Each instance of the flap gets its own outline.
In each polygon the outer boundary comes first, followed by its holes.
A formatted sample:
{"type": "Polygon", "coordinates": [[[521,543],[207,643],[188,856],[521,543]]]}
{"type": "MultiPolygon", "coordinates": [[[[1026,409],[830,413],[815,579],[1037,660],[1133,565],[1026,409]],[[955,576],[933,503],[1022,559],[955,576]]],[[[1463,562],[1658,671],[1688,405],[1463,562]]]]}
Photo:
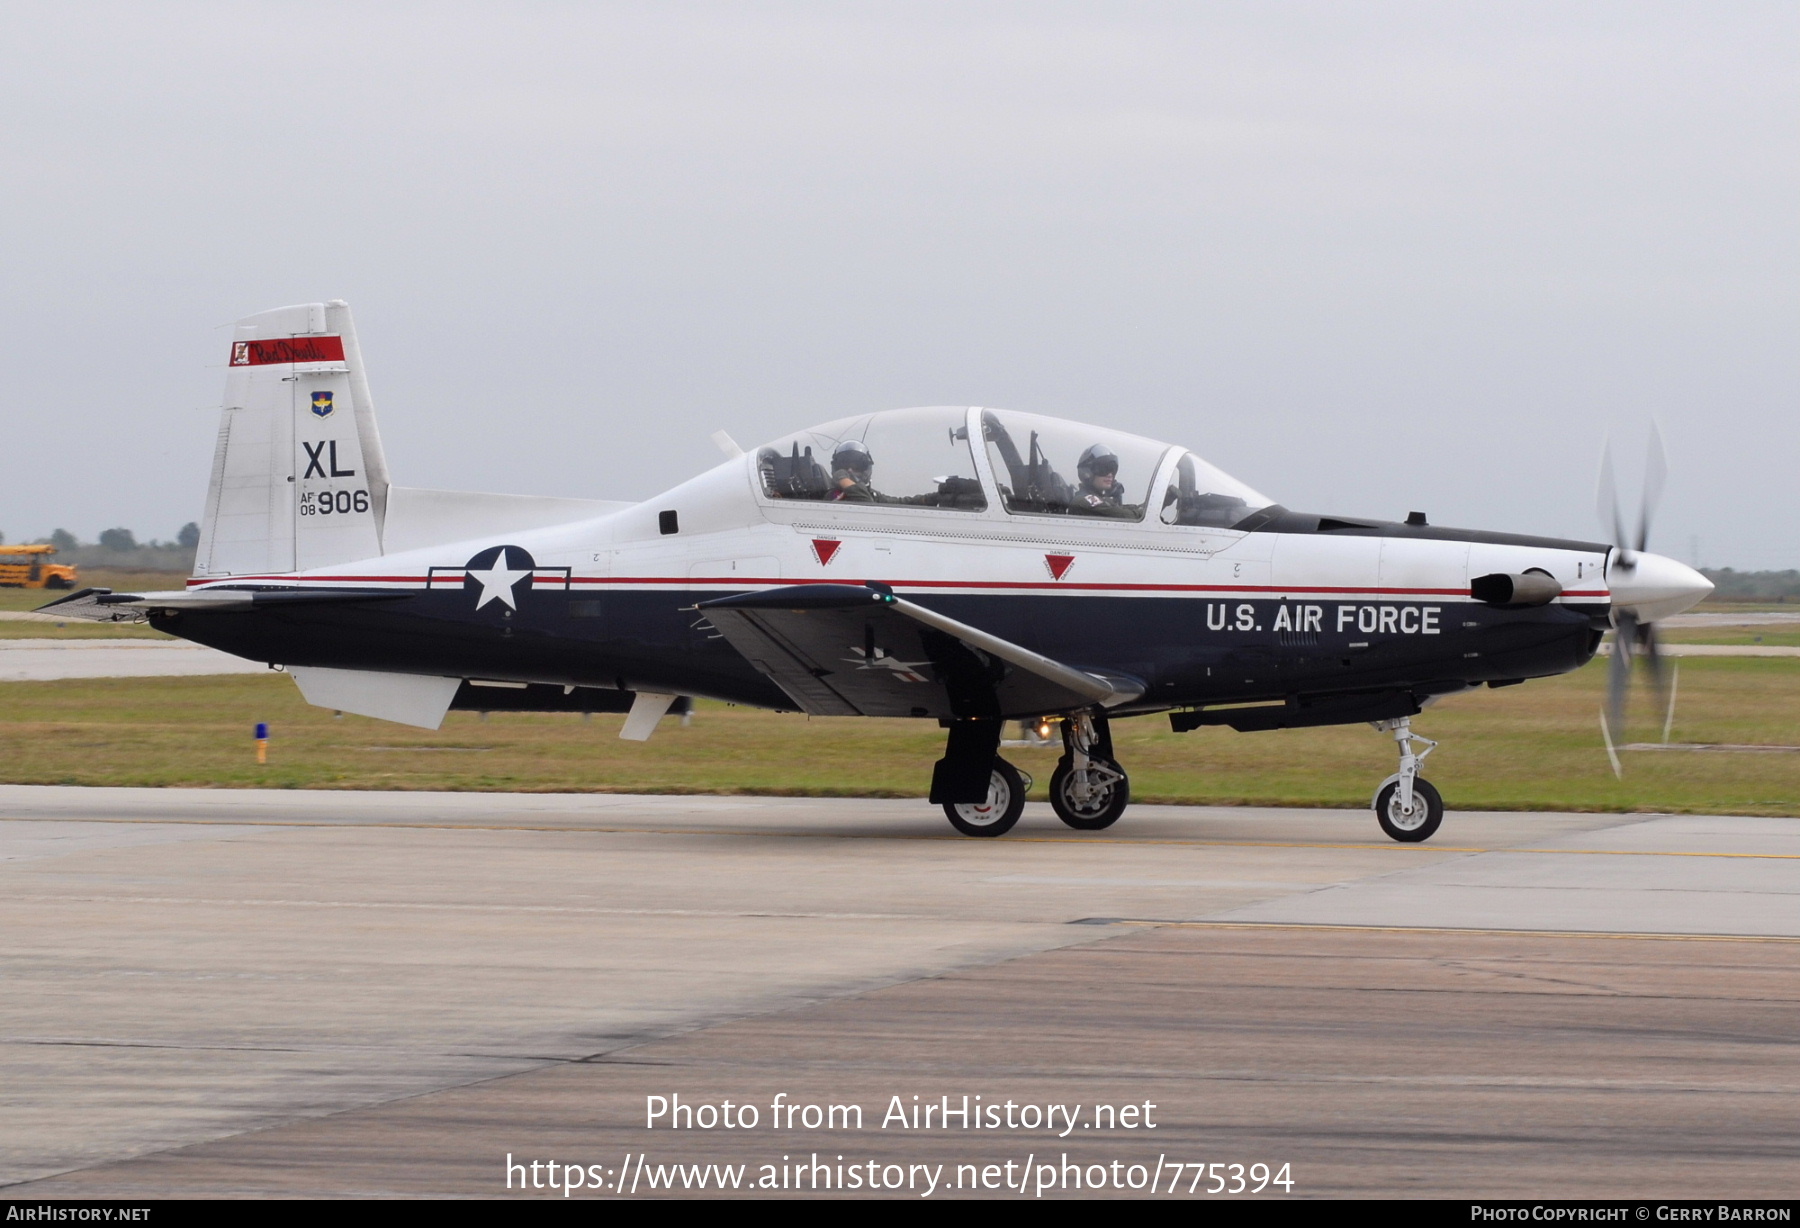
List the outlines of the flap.
{"type": "Polygon", "coordinates": [[[734,596],[699,604],[698,609],[739,652],[810,714],[949,718],[1034,716],[1127,702],[1143,692],[1137,681],[1079,670],[874,587],[802,585],[734,596]]]}

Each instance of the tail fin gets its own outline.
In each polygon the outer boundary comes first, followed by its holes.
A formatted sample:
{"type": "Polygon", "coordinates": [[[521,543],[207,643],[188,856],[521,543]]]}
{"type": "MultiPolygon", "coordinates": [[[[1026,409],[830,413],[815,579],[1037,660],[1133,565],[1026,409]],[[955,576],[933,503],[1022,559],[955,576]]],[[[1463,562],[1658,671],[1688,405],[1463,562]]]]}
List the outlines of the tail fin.
{"type": "Polygon", "coordinates": [[[232,341],[224,405],[197,554],[197,578],[290,572],[381,555],[389,487],[388,473],[349,307],[341,301],[278,308],[238,321],[232,341]]]}

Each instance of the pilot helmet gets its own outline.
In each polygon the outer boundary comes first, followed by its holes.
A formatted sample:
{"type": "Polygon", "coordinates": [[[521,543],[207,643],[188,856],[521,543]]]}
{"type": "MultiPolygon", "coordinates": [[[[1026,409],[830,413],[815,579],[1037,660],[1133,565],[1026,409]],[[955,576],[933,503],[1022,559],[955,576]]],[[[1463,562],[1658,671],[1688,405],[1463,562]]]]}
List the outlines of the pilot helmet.
{"type": "Polygon", "coordinates": [[[871,474],[873,462],[871,454],[865,445],[859,441],[852,440],[841,443],[836,447],[832,455],[832,468],[834,472],[846,471],[860,481],[866,481],[871,474]]]}
{"type": "Polygon", "coordinates": [[[1089,447],[1080,455],[1077,465],[1078,479],[1084,484],[1090,484],[1096,476],[1116,476],[1119,465],[1117,455],[1104,445],[1096,444],[1089,447]]]}

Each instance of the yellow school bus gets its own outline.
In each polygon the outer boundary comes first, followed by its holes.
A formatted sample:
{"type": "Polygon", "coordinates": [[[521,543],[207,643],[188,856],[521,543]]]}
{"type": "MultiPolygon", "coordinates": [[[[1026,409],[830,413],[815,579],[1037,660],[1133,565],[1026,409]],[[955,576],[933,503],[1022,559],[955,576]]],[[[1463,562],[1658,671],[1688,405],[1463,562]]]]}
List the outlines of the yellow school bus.
{"type": "Polygon", "coordinates": [[[47,558],[56,553],[56,547],[47,544],[21,545],[16,546],[0,544],[0,587],[13,587],[51,589],[69,589],[74,587],[77,579],[76,566],[50,563],[47,558]]]}

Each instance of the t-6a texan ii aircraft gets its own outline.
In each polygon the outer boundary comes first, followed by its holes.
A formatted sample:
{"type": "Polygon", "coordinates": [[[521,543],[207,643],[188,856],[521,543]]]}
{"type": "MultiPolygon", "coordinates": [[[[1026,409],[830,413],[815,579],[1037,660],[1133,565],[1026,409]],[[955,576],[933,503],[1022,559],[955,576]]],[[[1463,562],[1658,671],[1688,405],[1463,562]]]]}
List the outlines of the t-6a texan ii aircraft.
{"type": "Polygon", "coordinates": [[[1370,722],[1396,740],[1401,769],[1378,786],[1373,809],[1394,840],[1423,841],[1440,825],[1444,804],[1418,767],[1436,744],[1414,734],[1409,721],[1439,696],[1569,672],[1591,659],[1608,625],[1653,648],[1650,624],[1697,603],[1712,587],[1693,570],[1641,547],[1537,537],[1289,511],[1185,449],[1106,428],[980,406],[910,408],[841,418],[745,452],[716,435],[731,460],[638,504],[424,490],[391,484],[348,305],[334,301],[265,311],[237,324],[194,575],[184,592],[83,592],[54,604],[60,615],[140,620],[178,636],[287,670],[311,704],[434,729],[450,708],[628,711],[622,736],[642,741],[677,700],[694,696],[824,716],[906,717],[937,721],[948,733],[929,791],[961,833],[997,837],[1017,822],[1028,784],[998,753],[1006,720],[1059,723],[1065,750],[1049,783],[1053,809],[1070,828],[1105,829],[1126,809],[1130,788],[1108,732],[1112,719],[1166,712],[1177,732],[1218,724],[1245,731],[1370,722]]]}

